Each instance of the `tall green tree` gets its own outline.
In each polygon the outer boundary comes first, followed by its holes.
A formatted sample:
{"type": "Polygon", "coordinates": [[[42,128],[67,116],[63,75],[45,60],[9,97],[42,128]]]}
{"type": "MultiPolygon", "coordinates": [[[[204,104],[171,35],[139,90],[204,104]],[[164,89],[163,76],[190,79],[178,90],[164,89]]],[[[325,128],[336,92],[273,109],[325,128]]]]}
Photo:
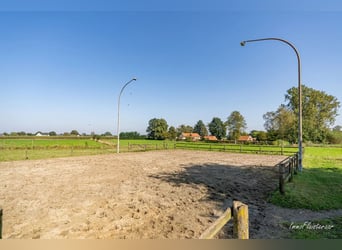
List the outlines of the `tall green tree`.
{"type": "Polygon", "coordinates": [[[54,131],[50,131],[49,134],[49,136],[57,136],[57,133],[54,131]]]}
{"type": "Polygon", "coordinates": [[[177,131],[175,127],[174,126],[170,126],[168,132],[168,138],[171,140],[175,140],[177,137],[177,131]]]}
{"type": "MultiPolygon", "coordinates": [[[[327,138],[330,128],[334,124],[340,105],[340,103],[335,96],[330,95],[323,91],[316,90],[307,86],[303,85],[302,88],[302,115],[303,121],[302,125],[303,129],[303,140],[317,142],[324,142],[327,138]]],[[[286,92],[285,99],[287,108],[292,111],[295,115],[295,123],[298,124],[298,87],[293,87],[286,92]]]]}
{"type": "Polygon", "coordinates": [[[255,137],[257,141],[266,141],[267,139],[267,133],[265,131],[261,131],[253,130],[250,132],[250,134],[254,139],[255,137]]]}
{"type": "Polygon", "coordinates": [[[149,124],[146,131],[148,134],[147,136],[149,139],[162,140],[166,139],[168,135],[168,125],[165,119],[161,118],[160,119],[154,118],[149,121],[149,124]]]}
{"type": "MultiPolygon", "coordinates": [[[[103,135],[102,133],[102,136],[112,136],[112,133],[110,131],[106,131],[103,135]]],[[[123,133],[120,133],[120,138],[122,138],[123,139],[121,134],[123,133]]]]}
{"type": "Polygon", "coordinates": [[[220,140],[225,137],[226,137],[226,126],[224,122],[219,118],[218,117],[214,117],[210,123],[208,125],[210,133],[215,136],[220,140]]]}
{"type": "MultiPolygon", "coordinates": [[[[329,139],[330,131],[330,127],[333,125],[338,114],[338,108],[340,107],[340,103],[337,98],[322,91],[316,90],[303,85],[302,88],[302,117],[303,141],[324,142],[329,139]]],[[[285,100],[287,103],[283,104],[275,111],[267,112],[263,117],[265,121],[264,125],[268,133],[268,136],[272,135],[272,139],[285,139],[291,142],[298,142],[298,88],[294,87],[289,89],[285,95],[285,100]]]]}
{"type": "Polygon", "coordinates": [[[245,119],[240,113],[239,111],[233,111],[227,119],[227,120],[226,124],[229,132],[229,138],[233,140],[234,140],[238,139],[240,135],[244,132],[247,127],[247,125],[245,119]]]}
{"type": "Polygon", "coordinates": [[[199,120],[195,125],[193,131],[193,132],[198,133],[201,137],[202,139],[203,137],[208,135],[208,131],[205,125],[202,120],[199,120]]]}
{"type": "Polygon", "coordinates": [[[297,140],[296,133],[296,131],[295,114],[284,105],[280,105],[280,107],[274,112],[272,111],[267,113],[263,115],[263,117],[265,121],[264,126],[266,130],[267,130],[269,134],[274,136],[273,140],[279,139],[286,140],[293,143],[297,140]]]}
{"type": "Polygon", "coordinates": [[[79,133],[77,130],[72,130],[70,133],[70,135],[76,136],[80,134],[79,133]]]}
{"type": "Polygon", "coordinates": [[[189,133],[193,132],[193,127],[189,125],[185,125],[184,124],[180,125],[177,129],[177,136],[181,135],[183,133],[189,133]]]}

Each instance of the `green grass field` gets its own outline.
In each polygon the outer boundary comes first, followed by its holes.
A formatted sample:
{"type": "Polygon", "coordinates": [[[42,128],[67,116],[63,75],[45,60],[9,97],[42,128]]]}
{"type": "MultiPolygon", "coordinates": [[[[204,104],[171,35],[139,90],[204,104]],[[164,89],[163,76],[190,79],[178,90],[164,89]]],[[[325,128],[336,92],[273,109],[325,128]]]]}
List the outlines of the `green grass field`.
{"type": "Polygon", "coordinates": [[[325,210],[342,208],[342,148],[322,147],[307,147],[305,150],[303,165],[303,172],[295,176],[292,183],[287,183],[285,187],[286,195],[281,195],[278,191],[272,196],[271,201],[275,204],[286,207],[293,208],[305,208],[313,210],[325,210]]]}
{"type": "Polygon", "coordinates": [[[41,159],[74,156],[89,155],[109,153],[116,151],[113,148],[95,141],[88,139],[0,139],[0,161],[10,161],[30,159],[41,159]]]}
{"type": "MultiPolygon", "coordinates": [[[[293,208],[302,208],[319,211],[319,210],[342,209],[342,147],[306,147],[305,149],[302,172],[294,176],[293,182],[285,184],[285,195],[281,195],[277,190],[273,195],[270,200],[274,204],[284,207],[293,208]]],[[[330,230],[312,230],[308,229],[296,230],[291,230],[290,237],[294,239],[342,239],[341,231],[342,227],[342,217],[338,217],[325,220],[309,221],[313,224],[328,225],[335,226],[330,230]]]]}
{"type": "Polygon", "coordinates": [[[56,148],[67,147],[99,147],[99,143],[95,141],[88,139],[1,139],[0,142],[0,148],[9,149],[32,148],[37,147],[35,148],[44,147],[56,148]]]}
{"type": "MultiPolygon", "coordinates": [[[[0,161],[9,161],[29,159],[38,159],[73,156],[100,154],[116,152],[116,145],[117,141],[114,139],[110,139],[102,138],[101,141],[107,142],[111,145],[104,144],[90,139],[76,138],[65,139],[57,138],[21,138],[17,139],[9,138],[0,138],[0,161]]],[[[263,146],[253,145],[225,144],[221,143],[189,142],[154,140],[147,140],[142,139],[138,140],[120,140],[120,152],[153,150],[168,149],[179,149],[200,150],[221,151],[225,152],[246,153],[271,154],[278,154],[291,155],[297,151],[297,147],[286,147],[262,145],[263,146]]]]}

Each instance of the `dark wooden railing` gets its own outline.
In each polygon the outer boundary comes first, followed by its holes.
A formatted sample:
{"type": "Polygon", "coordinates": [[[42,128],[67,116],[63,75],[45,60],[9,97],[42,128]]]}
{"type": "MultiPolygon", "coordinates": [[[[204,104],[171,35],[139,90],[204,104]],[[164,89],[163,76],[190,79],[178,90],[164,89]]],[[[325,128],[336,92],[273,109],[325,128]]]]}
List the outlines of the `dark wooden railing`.
{"type": "Polygon", "coordinates": [[[285,183],[288,182],[292,182],[294,174],[297,174],[298,170],[298,166],[299,160],[298,162],[299,154],[300,153],[296,153],[296,154],[287,158],[276,165],[277,168],[278,166],[279,176],[279,190],[281,194],[285,194],[285,183]]]}

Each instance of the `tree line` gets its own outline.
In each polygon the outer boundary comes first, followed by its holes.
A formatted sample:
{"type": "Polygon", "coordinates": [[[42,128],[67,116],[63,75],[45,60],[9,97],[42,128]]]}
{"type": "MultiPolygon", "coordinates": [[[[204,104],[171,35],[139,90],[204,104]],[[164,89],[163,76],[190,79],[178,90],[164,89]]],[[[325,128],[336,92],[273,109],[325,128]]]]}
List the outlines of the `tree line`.
{"type": "Polygon", "coordinates": [[[13,136],[11,137],[20,136],[35,136],[39,134],[39,135],[46,136],[66,136],[64,137],[71,136],[92,136],[90,137],[97,136],[113,136],[111,132],[108,131],[99,135],[94,132],[92,132],[89,134],[84,133],[80,133],[76,130],[72,130],[69,132],[58,133],[54,131],[46,132],[37,131],[36,133],[27,133],[23,131],[15,132],[11,132],[9,133],[5,132],[1,135],[6,136],[13,136]]]}
{"type": "Polygon", "coordinates": [[[169,128],[167,121],[163,118],[154,118],[149,121],[148,126],[146,130],[148,139],[164,140],[165,139],[175,140],[183,133],[197,133],[203,138],[209,134],[216,136],[220,140],[227,138],[233,140],[238,139],[240,135],[247,134],[245,130],[247,126],[245,119],[240,113],[239,111],[233,111],[227,119],[226,121],[222,121],[219,117],[214,117],[210,123],[206,126],[202,120],[200,120],[193,126],[183,124],[177,127],[171,126],[169,128]]]}
{"type": "MultiPolygon", "coordinates": [[[[322,143],[342,143],[341,126],[336,126],[332,128],[336,120],[340,103],[337,98],[323,91],[318,90],[302,85],[302,117],[303,139],[304,142],[322,143]]],[[[267,112],[263,117],[265,121],[264,125],[270,139],[274,140],[281,139],[294,143],[298,143],[298,88],[294,87],[286,91],[285,98],[285,103],[280,104],[276,111],[267,112]]]]}
{"type": "MultiPolygon", "coordinates": [[[[342,127],[338,125],[332,128],[335,122],[340,104],[337,98],[324,92],[302,85],[302,98],[303,142],[326,143],[331,143],[338,144],[342,143],[342,127]]],[[[206,126],[202,120],[199,120],[193,127],[188,125],[181,125],[176,128],[172,126],[169,127],[166,120],[162,118],[154,118],[149,121],[146,131],[148,139],[155,139],[160,140],[169,139],[174,140],[183,132],[188,132],[198,133],[202,138],[210,133],[220,139],[236,140],[242,135],[247,135],[246,131],[247,125],[245,119],[239,111],[233,111],[224,122],[219,117],[215,117],[206,126]]],[[[294,87],[286,91],[285,98],[285,103],[280,104],[276,111],[269,111],[263,115],[265,131],[251,130],[250,135],[260,141],[268,141],[285,140],[292,144],[298,142],[298,88],[294,87]]]]}

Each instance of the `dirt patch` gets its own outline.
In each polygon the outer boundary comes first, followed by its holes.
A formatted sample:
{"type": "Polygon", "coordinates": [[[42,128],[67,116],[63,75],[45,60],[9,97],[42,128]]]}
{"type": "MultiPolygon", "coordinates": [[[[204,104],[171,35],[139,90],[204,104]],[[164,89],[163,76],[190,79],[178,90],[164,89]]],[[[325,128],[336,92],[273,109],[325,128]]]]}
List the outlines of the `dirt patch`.
{"type": "MultiPolygon", "coordinates": [[[[268,207],[266,200],[269,193],[276,189],[278,184],[277,175],[274,165],[286,157],[280,156],[234,154],[214,152],[173,150],[136,153],[131,153],[28,161],[6,162],[0,164],[0,205],[4,209],[3,224],[3,238],[44,238],[48,239],[69,238],[143,239],[170,238],[176,239],[189,238],[198,238],[205,229],[235,200],[239,200],[249,205],[250,221],[250,238],[264,238],[261,233],[266,216],[265,212],[268,207]]],[[[230,238],[229,226],[219,234],[219,238],[230,238]]]]}

